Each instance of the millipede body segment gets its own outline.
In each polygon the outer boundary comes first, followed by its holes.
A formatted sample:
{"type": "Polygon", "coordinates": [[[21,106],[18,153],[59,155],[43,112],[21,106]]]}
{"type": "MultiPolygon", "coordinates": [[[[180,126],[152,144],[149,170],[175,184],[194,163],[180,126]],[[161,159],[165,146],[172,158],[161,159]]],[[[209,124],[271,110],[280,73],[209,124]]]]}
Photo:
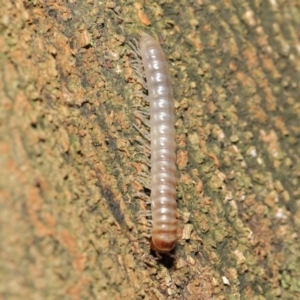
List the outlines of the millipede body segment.
{"type": "Polygon", "coordinates": [[[139,43],[140,49],[148,90],[148,96],[150,104],[150,129],[151,151],[151,211],[152,217],[151,244],[151,248],[158,253],[167,253],[173,249],[177,240],[177,218],[176,189],[176,180],[175,127],[174,104],[173,94],[170,75],[165,57],[160,44],[152,37],[146,33],[142,33],[139,43]]]}

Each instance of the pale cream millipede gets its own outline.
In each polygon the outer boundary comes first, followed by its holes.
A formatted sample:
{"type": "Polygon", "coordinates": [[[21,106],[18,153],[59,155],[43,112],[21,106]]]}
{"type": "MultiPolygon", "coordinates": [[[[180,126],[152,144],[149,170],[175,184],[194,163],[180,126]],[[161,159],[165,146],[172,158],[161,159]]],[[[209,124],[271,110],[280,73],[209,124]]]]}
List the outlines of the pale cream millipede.
{"type": "Polygon", "coordinates": [[[148,98],[150,105],[150,126],[151,160],[151,212],[152,218],[151,241],[151,248],[158,253],[168,253],[174,248],[177,240],[177,215],[176,192],[176,158],[174,102],[170,75],[164,53],[158,41],[146,33],[142,33],[139,43],[142,60],[147,84],[148,94],[148,98]]]}

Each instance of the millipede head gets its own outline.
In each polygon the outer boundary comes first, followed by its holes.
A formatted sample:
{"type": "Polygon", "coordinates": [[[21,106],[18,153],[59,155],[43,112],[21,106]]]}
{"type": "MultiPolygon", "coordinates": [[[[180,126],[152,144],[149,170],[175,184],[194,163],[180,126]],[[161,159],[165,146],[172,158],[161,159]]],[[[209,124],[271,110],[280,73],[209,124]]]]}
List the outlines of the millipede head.
{"type": "Polygon", "coordinates": [[[166,238],[162,236],[160,238],[159,236],[154,239],[152,237],[150,245],[151,249],[157,253],[168,253],[173,250],[176,244],[176,240],[167,240],[166,238]]]}

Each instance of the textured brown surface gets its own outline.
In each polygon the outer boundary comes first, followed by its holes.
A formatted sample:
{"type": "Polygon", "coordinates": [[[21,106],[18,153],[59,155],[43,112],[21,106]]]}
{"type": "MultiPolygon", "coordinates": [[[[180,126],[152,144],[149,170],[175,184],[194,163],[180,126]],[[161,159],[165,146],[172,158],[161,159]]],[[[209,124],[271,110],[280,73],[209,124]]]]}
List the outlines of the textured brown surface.
{"type": "Polygon", "coordinates": [[[300,297],[300,187],[300,124],[299,84],[300,58],[300,9],[298,1],[175,1],[170,0],[137,2],[125,1],[83,1],[1,0],[0,21],[0,299],[273,299],[296,299],[300,297]],[[137,153],[147,149],[137,141],[142,138],[131,126],[138,122],[133,113],[140,100],[136,95],[141,87],[130,66],[130,48],[123,42],[130,37],[137,37],[142,30],[158,36],[167,55],[175,88],[178,180],[178,202],[182,235],[176,253],[177,257],[173,265],[166,267],[151,259],[149,248],[136,224],[137,213],[145,204],[133,197],[143,188],[135,177],[145,167],[137,153]]]}

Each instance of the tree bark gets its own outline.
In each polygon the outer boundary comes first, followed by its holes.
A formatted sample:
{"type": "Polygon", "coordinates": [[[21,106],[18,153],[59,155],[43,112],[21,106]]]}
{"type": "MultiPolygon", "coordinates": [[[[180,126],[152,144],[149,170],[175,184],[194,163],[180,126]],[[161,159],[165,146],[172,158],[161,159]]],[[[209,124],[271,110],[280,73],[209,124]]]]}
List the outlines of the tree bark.
{"type": "Polygon", "coordinates": [[[300,58],[300,7],[297,1],[185,1],[109,1],[1,0],[0,75],[0,299],[277,299],[296,299],[300,297],[300,250],[299,243],[300,221],[300,153],[299,148],[300,126],[299,84],[300,58]],[[138,37],[144,30],[160,40],[167,57],[174,86],[177,142],[179,241],[173,256],[156,261],[144,236],[149,230],[138,212],[147,208],[140,194],[146,195],[150,172],[147,166],[147,141],[131,126],[137,123],[143,132],[148,130],[135,115],[138,106],[148,107],[140,96],[142,85],[131,67],[132,51],[126,42],[138,37]]]}

